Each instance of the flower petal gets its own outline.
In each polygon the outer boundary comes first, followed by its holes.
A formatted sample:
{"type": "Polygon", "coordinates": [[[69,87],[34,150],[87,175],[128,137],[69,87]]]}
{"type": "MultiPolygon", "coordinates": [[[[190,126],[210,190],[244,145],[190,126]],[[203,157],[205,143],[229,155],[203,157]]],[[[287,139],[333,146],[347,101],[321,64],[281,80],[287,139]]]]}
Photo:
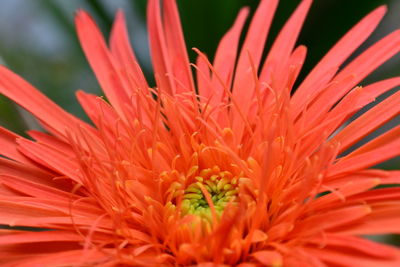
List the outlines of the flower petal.
{"type": "Polygon", "coordinates": [[[160,4],[159,0],[149,0],[147,10],[147,22],[149,34],[149,38],[151,54],[152,61],[158,88],[163,88],[161,89],[170,94],[176,93],[175,82],[171,76],[173,73],[171,60],[168,54],[168,49],[165,37],[165,34],[162,26],[160,4]]]}
{"type": "MultiPolygon", "coordinates": [[[[261,82],[265,82],[269,83],[274,82],[271,80],[281,80],[280,76],[284,75],[284,73],[288,71],[284,69],[291,55],[299,34],[304,22],[310,7],[312,3],[312,0],[303,0],[281,30],[273,44],[270,50],[266,59],[259,78],[261,82]]],[[[279,84],[283,87],[285,85],[279,84]]]]}
{"type": "Polygon", "coordinates": [[[63,251],[48,253],[38,253],[37,255],[33,255],[29,253],[17,253],[19,254],[11,253],[7,254],[3,256],[0,251],[0,263],[4,266],[8,267],[17,266],[21,267],[44,266],[74,266],[78,265],[85,266],[100,266],[104,263],[110,260],[111,257],[104,251],[100,251],[97,249],[91,249],[85,251],[81,249],[72,250],[70,248],[63,251]],[[4,263],[3,259],[7,259],[4,263]]]}
{"type": "Polygon", "coordinates": [[[133,85],[131,88],[134,92],[127,92],[129,95],[135,92],[135,88],[139,88],[144,91],[148,90],[149,87],[141,69],[134,53],[130,45],[126,26],[125,17],[122,11],[118,11],[112,30],[110,40],[111,53],[117,61],[119,66],[125,70],[125,75],[128,76],[127,80],[133,79],[133,85]]]}
{"type": "Polygon", "coordinates": [[[371,213],[371,208],[366,205],[353,205],[349,206],[331,210],[321,212],[306,218],[296,224],[296,228],[292,231],[293,235],[303,235],[316,234],[323,231],[351,223],[351,222],[358,221],[366,216],[371,213]]]}
{"type": "Polygon", "coordinates": [[[391,144],[393,145],[393,142],[395,142],[395,140],[400,138],[400,126],[397,126],[374,139],[363,145],[359,148],[351,152],[351,153],[340,159],[341,161],[345,159],[364,154],[365,153],[373,151],[382,147],[386,145],[391,144]]]}
{"type": "Polygon", "coordinates": [[[75,20],[78,36],[83,50],[101,86],[107,97],[122,118],[126,115],[123,107],[123,103],[130,103],[130,101],[123,83],[118,72],[115,60],[111,55],[101,34],[95,23],[89,15],[81,10],[76,15],[75,20]]]}
{"type": "Polygon", "coordinates": [[[215,73],[213,73],[211,86],[209,86],[207,91],[201,92],[203,96],[210,100],[210,104],[213,106],[218,105],[222,100],[225,94],[224,90],[224,86],[230,90],[234,74],[234,69],[236,61],[239,41],[243,27],[249,12],[248,8],[244,8],[240,10],[240,11],[232,27],[224,36],[221,40],[218,46],[213,64],[214,70],[215,68],[215,73]],[[222,81],[225,84],[221,84],[222,81]]]}
{"type": "Polygon", "coordinates": [[[363,114],[363,115],[356,119],[348,125],[336,135],[330,141],[340,143],[340,152],[344,151],[352,145],[392,118],[400,114],[399,105],[400,107],[400,91],[395,93],[390,97],[384,100],[363,114]]]}
{"type": "Polygon", "coordinates": [[[33,142],[26,139],[20,139],[19,142],[21,151],[30,158],[48,168],[63,175],[67,176],[71,179],[80,184],[81,182],[81,178],[79,172],[79,166],[77,162],[67,155],[60,151],[56,151],[45,145],[33,142]]]}
{"type": "Polygon", "coordinates": [[[325,240],[328,242],[327,246],[321,249],[315,248],[304,248],[305,251],[314,255],[330,265],[352,267],[356,266],[375,267],[379,267],[398,266],[400,263],[400,255],[399,250],[391,247],[375,243],[364,239],[353,237],[341,237],[342,241],[338,238],[334,239],[335,238],[330,239],[331,235],[325,240]],[[331,240],[332,244],[328,244],[331,240]]]}
{"type": "Polygon", "coordinates": [[[334,176],[353,172],[370,167],[400,155],[400,136],[398,138],[387,143],[377,148],[367,152],[355,156],[342,158],[335,164],[328,168],[327,176],[334,176]]]}
{"type": "Polygon", "coordinates": [[[2,127],[0,127],[0,145],[1,149],[0,153],[1,155],[22,163],[24,163],[27,165],[31,165],[32,163],[29,159],[22,154],[18,149],[18,145],[16,141],[17,139],[22,138],[22,137],[2,127]]]}
{"type": "Polygon", "coordinates": [[[260,263],[266,266],[282,266],[283,262],[283,258],[281,254],[279,252],[271,250],[272,251],[266,250],[262,250],[260,251],[259,251],[252,253],[252,257],[253,257],[260,263]]]}
{"type": "Polygon", "coordinates": [[[73,194],[48,186],[30,181],[24,178],[20,178],[9,176],[4,175],[0,175],[0,180],[1,184],[13,189],[17,192],[20,192],[30,196],[36,197],[41,199],[45,199],[64,200],[71,201],[76,198],[73,194]]]}
{"type": "Polygon", "coordinates": [[[302,112],[307,102],[311,101],[316,94],[326,86],[326,84],[321,84],[317,88],[315,84],[324,77],[328,77],[328,82],[343,63],[371,34],[377,26],[386,12],[386,7],[382,6],[373,11],[355,26],[343,37],[338,42],[320,61],[313,69],[299,87],[293,96],[292,103],[295,110],[295,117],[302,112]],[[328,76],[327,73],[331,73],[328,76]]]}
{"type": "Polygon", "coordinates": [[[55,174],[53,174],[37,167],[32,165],[32,166],[24,164],[3,158],[0,158],[0,175],[5,175],[7,176],[20,178],[37,183],[56,188],[60,188],[64,184],[53,181],[55,174]]]}
{"type": "Polygon", "coordinates": [[[264,49],[264,45],[267,37],[274,14],[278,4],[278,0],[262,0],[250,24],[249,29],[240,53],[235,73],[235,77],[232,92],[234,99],[240,100],[240,111],[232,108],[232,113],[233,129],[240,139],[244,128],[243,118],[238,114],[239,112],[246,116],[250,108],[252,102],[255,86],[253,71],[257,71],[261,58],[264,49]]]}
{"type": "MultiPolygon", "coordinates": [[[[357,222],[339,227],[334,231],[342,234],[359,235],[389,234],[397,233],[398,235],[400,232],[400,218],[397,216],[400,212],[400,200],[398,195],[393,197],[398,199],[394,200],[386,201],[383,200],[373,201],[367,201],[368,204],[371,208],[371,213],[366,216],[361,220],[357,222]]],[[[354,195],[351,199],[360,201],[361,198],[354,195]]],[[[361,201],[365,201],[363,198],[361,201]]],[[[385,196],[382,197],[384,200],[385,196]]],[[[373,190],[372,192],[377,190],[373,190]]]]}
{"type": "Polygon", "coordinates": [[[75,242],[82,241],[83,237],[79,234],[68,231],[61,231],[53,231],[31,232],[26,232],[22,231],[18,233],[9,234],[5,234],[0,236],[0,247],[5,245],[18,244],[29,243],[46,242],[67,241],[71,241],[75,242]]]}
{"type": "Polygon", "coordinates": [[[70,114],[66,112],[23,79],[3,66],[0,66],[0,92],[20,105],[30,112],[41,121],[44,126],[55,135],[65,138],[66,136],[66,130],[70,131],[76,129],[78,125],[79,125],[91,131],[94,129],[87,124],[74,117],[70,114]]]}
{"type": "Polygon", "coordinates": [[[173,79],[176,80],[175,84],[177,93],[189,92],[193,92],[195,91],[193,79],[192,74],[190,67],[188,56],[181,25],[178,11],[175,0],[163,0],[163,14],[164,30],[166,42],[168,50],[168,56],[171,62],[172,72],[170,75],[173,75],[173,79]]]}

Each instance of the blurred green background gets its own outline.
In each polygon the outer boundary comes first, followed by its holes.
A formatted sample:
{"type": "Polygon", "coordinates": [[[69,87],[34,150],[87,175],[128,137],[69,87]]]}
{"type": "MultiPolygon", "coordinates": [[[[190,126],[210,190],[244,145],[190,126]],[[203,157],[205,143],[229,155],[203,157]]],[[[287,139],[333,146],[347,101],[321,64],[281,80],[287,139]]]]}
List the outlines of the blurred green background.
{"type": "MultiPolygon", "coordinates": [[[[78,89],[100,94],[100,89],[86,61],[76,37],[73,20],[75,11],[80,8],[89,11],[98,23],[105,35],[108,35],[116,9],[123,9],[126,14],[132,43],[149,81],[153,83],[145,20],[145,12],[146,0],[35,0],[2,0],[0,11],[0,63],[7,65],[10,69],[22,76],[68,111],[86,120],[87,119],[75,98],[74,92],[78,89]]],[[[385,5],[389,6],[389,11],[377,30],[371,37],[355,54],[359,53],[367,47],[390,32],[399,27],[400,0],[315,0],[299,40],[299,44],[305,44],[309,49],[308,56],[300,78],[305,75],[340,37],[364,16],[378,6],[385,5]]],[[[253,12],[259,0],[178,0],[181,17],[188,48],[197,47],[212,58],[219,40],[231,25],[239,9],[244,6],[250,6],[253,12]]],[[[0,124],[20,134],[26,130],[39,127],[35,121],[24,111],[4,97],[0,95],[0,124]]],[[[267,46],[271,46],[271,41],[300,0],[281,0],[272,28],[267,46]]],[[[400,56],[397,55],[365,80],[364,85],[381,79],[400,75],[400,56]]],[[[400,118],[396,118],[368,138],[370,138],[400,123],[400,118]]],[[[400,161],[398,158],[382,165],[386,168],[398,168],[400,161]]],[[[389,238],[392,243],[398,237],[394,236],[389,238]]],[[[190,55],[193,63],[194,54],[191,50],[190,55]]],[[[388,92],[384,97],[395,91],[388,92]]]]}

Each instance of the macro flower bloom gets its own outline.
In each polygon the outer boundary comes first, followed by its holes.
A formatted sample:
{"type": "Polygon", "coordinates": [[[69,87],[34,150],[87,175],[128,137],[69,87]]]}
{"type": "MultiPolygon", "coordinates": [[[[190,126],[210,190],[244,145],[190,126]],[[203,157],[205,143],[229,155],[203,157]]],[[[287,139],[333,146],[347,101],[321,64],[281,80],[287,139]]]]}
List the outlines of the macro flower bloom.
{"type": "Polygon", "coordinates": [[[378,96],[400,84],[400,76],[363,86],[357,86],[366,76],[400,50],[400,31],[395,31],[373,45],[343,67],[342,65],[373,31],[385,13],[385,6],[376,9],[350,30],[320,61],[298,86],[293,87],[306,57],[306,47],[295,43],[312,1],[303,0],[280,32],[264,60],[262,56],[267,34],[279,0],[262,0],[252,19],[242,46],[238,44],[249,10],[242,8],[232,27],[221,40],[212,63],[199,50],[196,64],[189,63],[175,0],[149,0],[147,17],[156,87],[149,87],[129,44],[123,13],[117,14],[108,46],[90,16],[82,11],[77,12],[76,23],[80,43],[108,100],[78,90],[77,97],[93,124],[88,124],[67,113],[18,76],[4,67],[0,67],[0,92],[31,112],[47,132],[29,131],[30,140],[2,128],[0,132],[1,155],[0,164],[0,224],[11,226],[0,231],[0,263],[4,266],[256,266],[400,266],[400,249],[370,241],[362,235],[400,233],[400,191],[398,187],[376,187],[400,183],[400,170],[370,169],[377,164],[400,155],[400,125],[357,148],[351,150],[361,139],[400,113],[400,92],[395,93],[360,116],[348,122],[358,110],[370,103],[378,96]],[[14,226],[32,227],[48,231],[20,230],[14,226]]]}

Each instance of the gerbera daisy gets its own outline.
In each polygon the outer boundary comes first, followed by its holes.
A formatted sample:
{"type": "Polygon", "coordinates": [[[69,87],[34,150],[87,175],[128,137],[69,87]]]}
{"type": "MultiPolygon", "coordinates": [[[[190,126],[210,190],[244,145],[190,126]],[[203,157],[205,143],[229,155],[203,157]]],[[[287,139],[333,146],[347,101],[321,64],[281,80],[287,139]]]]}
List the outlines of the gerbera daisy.
{"type": "Polygon", "coordinates": [[[212,62],[196,48],[198,58],[195,64],[189,63],[175,0],[149,0],[147,16],[156,87],[149,86],[129,45],[123,14],[118,12],[108,46],[90,16],[82,10],[77,13],[76,22],[80,43],[108,100],[80,91],[76,96],[94,124],[88,124],[67,113],[18,76],[4,67],[0,67],[0,92],[31,112],[47,132],[29,131],[30,140],[2,128],[0,132],[1,153],[6,157],[0,158],[0,224],[12,226],[0,231],[0,263],[5,266],[297,266],[400,266],[400,249],[366,240],[363,235],[400,233],[400,192],[398,187],[376,187],[382,185],[400,183],[400,172],[369,168],[400,154],[400,126],[395,127],[356,149],[350,149],[367,135],[400,113],[400,92],[395,93],[360,116],[347,123],[359,109],[374,101],[377,96],[399,85],[399,76],[364,86],[357,86],[367,75],[400,50],[400,31],[391,33],[341,68],[350,55],[368,38],[385,13],[385,7],[378,8],[351,29],[321,60],[298,86],[294,86],[306,56],[306,46],[296,46],[296,41],[312,0],[303,0],[283,28],[263,61],[262,56],[267,34],[279,0],[263,0],[256,11],[240,50],[238,44],[248,12],[247,7],[241,10],[233,26],[222,39],[212,62]],[[36,228],[44,231],[20,230],[36,228]]]}

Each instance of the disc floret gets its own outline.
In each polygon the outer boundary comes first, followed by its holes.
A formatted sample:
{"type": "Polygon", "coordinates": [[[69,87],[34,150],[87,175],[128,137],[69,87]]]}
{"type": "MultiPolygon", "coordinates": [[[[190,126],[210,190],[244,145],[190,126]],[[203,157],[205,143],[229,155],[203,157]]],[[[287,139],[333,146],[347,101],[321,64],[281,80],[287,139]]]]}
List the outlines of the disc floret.
{"type": "Polygon", "coordinates": [[[208,220],[211,220],[212,216],[212,209],[214,209],[217,217],[221,216],[226,206],[230,203],[234,205],[238,203],[239,186],[238,186],[241,175],[235,175],[226,170],[222,171],[217,165],[211,168],[205,168],[200,171],[197,171],[189,181],[186,186],[182,184],[177,187],[174,183],[175,191],[174,195],[176,196],[172,201],[175,206],[180,206],[180,212],[181,216],[191,215],[195,215],[208,220]]]}
{"type": "Polygon", "coordinates": [[[229,171],[219,171],[219,167],[215,167],[212,169],[208,168],[201,171],[199,176],[194,177],[196,181],[190,184],[184,191],[182,206],[182,212],[184,215],[191,214],[208,217],[211,216],[211,210],[210,203],[208,202],[205,194],[209,194],[213,205],[217,215],[221,215],[228,203],[236,203],[239,191],[238,186],[238,178],[233,176],[229,171]]]}

